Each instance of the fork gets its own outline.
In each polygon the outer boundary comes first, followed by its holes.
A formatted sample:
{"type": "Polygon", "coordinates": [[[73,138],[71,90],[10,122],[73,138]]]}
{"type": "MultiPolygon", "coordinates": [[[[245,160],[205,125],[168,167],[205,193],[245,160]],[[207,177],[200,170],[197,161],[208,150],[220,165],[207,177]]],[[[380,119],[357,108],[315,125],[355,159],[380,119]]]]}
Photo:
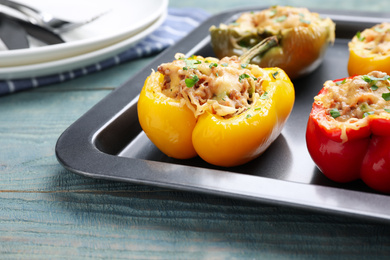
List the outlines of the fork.
{"type": "Polygon", "coordinates": [[[102,13],[91,18],[80,22],[73,22],[64,20],[56,17],[46,12],[41,11],[27,5],[13,1],[9,0],[0,0],[0,4],[16,10],[25,15],[29,22],[38,26],[40,26],[53,32],[59,34],[76,28],[91,22],[97,19],[103,15],[107,13],[107,12],[102,13]]]}

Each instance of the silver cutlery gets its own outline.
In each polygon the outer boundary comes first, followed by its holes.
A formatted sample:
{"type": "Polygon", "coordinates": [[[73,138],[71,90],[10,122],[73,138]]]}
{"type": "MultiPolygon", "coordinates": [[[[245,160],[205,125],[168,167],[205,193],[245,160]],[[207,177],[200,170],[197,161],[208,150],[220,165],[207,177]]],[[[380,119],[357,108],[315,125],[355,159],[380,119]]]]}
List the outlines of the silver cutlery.
{"type": "Polygon", "coordinates": [[[40,26],[55,33],[59,34],[76,28],[94,21],[102,16],[108,12],[102,13],[91,18],[80,22],[73,22],[65,20],[55,17],[51,14],[36,9],[32,7],[15,1],[7,0],[0,0],[0,4],[16,10],[25,15],[29,22],[35,25],[40,26]]]}
{"type": "Polygon", "coordinates": [[[20,49],[29,48],[29,43],[27,38],[27,34],[25,30],[22,25],[21,26],[18,22],[11,19],[6,15],[0,12],[0,37],[2,41],[7,48],[9,50],[13,50],[20,49]]]}

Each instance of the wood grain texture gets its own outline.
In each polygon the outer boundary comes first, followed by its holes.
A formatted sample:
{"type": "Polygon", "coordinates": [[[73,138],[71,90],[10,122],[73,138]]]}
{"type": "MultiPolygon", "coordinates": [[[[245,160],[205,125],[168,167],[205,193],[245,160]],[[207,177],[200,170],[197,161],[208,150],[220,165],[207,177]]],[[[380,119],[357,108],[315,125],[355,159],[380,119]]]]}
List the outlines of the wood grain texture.
{"type": "MultiPolygon", "coordinates": [[[[57,162],[54,149],[57,139],[65,129],[98,102],[149,62],[150,58],[127,63],[92,75],[63,83],[0,97],[0,259],[330,259],[390,259],[390,225],[337,215],[331,215],[283,206],[257,203],[201,194],[177,191],[155,187],[86,178],[67,171],[57,162]]],[[[171,0],[169,5],[177,7],[195,6],[204,8],[211,13],[244,5],[259,5],[258,1],[190,1],[171,0]]],[[[353,1],[301,1],[279,1],[279,3],[332,8],[332,4],[348,9],[353,1]]],[[[387,7],[387,1],[359,1],[351,8],[367,11],[379,11],[387,7]]],[[[261,1],[265,5],[272,5],[275,1],[261,1]]]]}
{"type": "Polygon", "coordinates": [[[17,256],[29,254],[35,258],[45,259],[55,257],[130,258],[134,259],[147,258],[170,259],[256,258],[260,254],[264,257],[315,257],[319,258],[331,256],[341,259],[351,258],[358,259],[389,256],[390,248],[389,227],[378,224],[371,224],[345,218],[311,213],[282,207],[262,205],[246,202],[166,190],[158,190],[130,185],[122,190],[107,191],[105,187],[100,189],[93,185],[90,190],[63,192],[0,192],[2,204],[0,214],[0,232],[1,252],[17,256]]]}

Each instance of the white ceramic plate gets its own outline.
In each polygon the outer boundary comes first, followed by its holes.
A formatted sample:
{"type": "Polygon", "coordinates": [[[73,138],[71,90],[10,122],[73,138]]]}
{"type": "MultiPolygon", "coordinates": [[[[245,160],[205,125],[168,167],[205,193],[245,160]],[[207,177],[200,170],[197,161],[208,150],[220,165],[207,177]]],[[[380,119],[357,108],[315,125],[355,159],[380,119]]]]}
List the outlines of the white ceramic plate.
{"type": "Polygon", "coordinates": [[[163,22],[167,16],[167,12],[164,12],[152,25],[146,28],[141,32],[131,37],[117,43],[101,49],[76,56],[68,58],[62,59],[41,63],[28,65],[8,67],[6,68],[0,68],[0,79],[15,79],[35,77],[49,75],[57,73],[60,73],[84,67],[104,60],[124,51],[147,36],[159,27],[163,22]]]}
{"type": "MultiPolygon", "coordinates": [[[[94,52],[98,50],[120,42],[130,37],[135,36],[153,24],[166,11],[168,4],[168,0],[142,0],[141,2],[134,0],[97,0],[93,1],[87,0],[69,0],[60,2],[47,0],[19,0],[19,1],[52,13],[59,17],[65,17],[73,21],[78,21],[89,18],[101,13],[106,13],[98,19],[90,23],[61,35],[67,43],[47,46],[34,46],[28,49],[0,51],[0,69],[18,66],[30,65],[74,57],[90,52],[94,52]]],[[[7,9],[5,6],[0,8],[7,9]]]]}

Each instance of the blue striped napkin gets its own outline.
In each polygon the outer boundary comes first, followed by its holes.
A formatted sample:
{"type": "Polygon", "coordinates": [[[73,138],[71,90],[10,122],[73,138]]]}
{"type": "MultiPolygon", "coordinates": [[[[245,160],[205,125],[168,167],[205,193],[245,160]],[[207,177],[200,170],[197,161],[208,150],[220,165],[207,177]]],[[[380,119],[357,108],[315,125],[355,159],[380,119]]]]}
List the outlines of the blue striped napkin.
{"type": "Polygon", "coordinates": [[[200,9],[192,8],[168,8],[168,14],[166,19],[158,29],[134,46],[123,52],[115,56],[95,64],[80,68],[75,69],[67,72],[46,76],[30,78],[10,80],[0,80],[0,96],[20,91],[66,81],[96,72],[122,63],[144,57],[154,55],[171,46],[185,36],[202,22],[208,18],[209,14],[200,9]]]}

